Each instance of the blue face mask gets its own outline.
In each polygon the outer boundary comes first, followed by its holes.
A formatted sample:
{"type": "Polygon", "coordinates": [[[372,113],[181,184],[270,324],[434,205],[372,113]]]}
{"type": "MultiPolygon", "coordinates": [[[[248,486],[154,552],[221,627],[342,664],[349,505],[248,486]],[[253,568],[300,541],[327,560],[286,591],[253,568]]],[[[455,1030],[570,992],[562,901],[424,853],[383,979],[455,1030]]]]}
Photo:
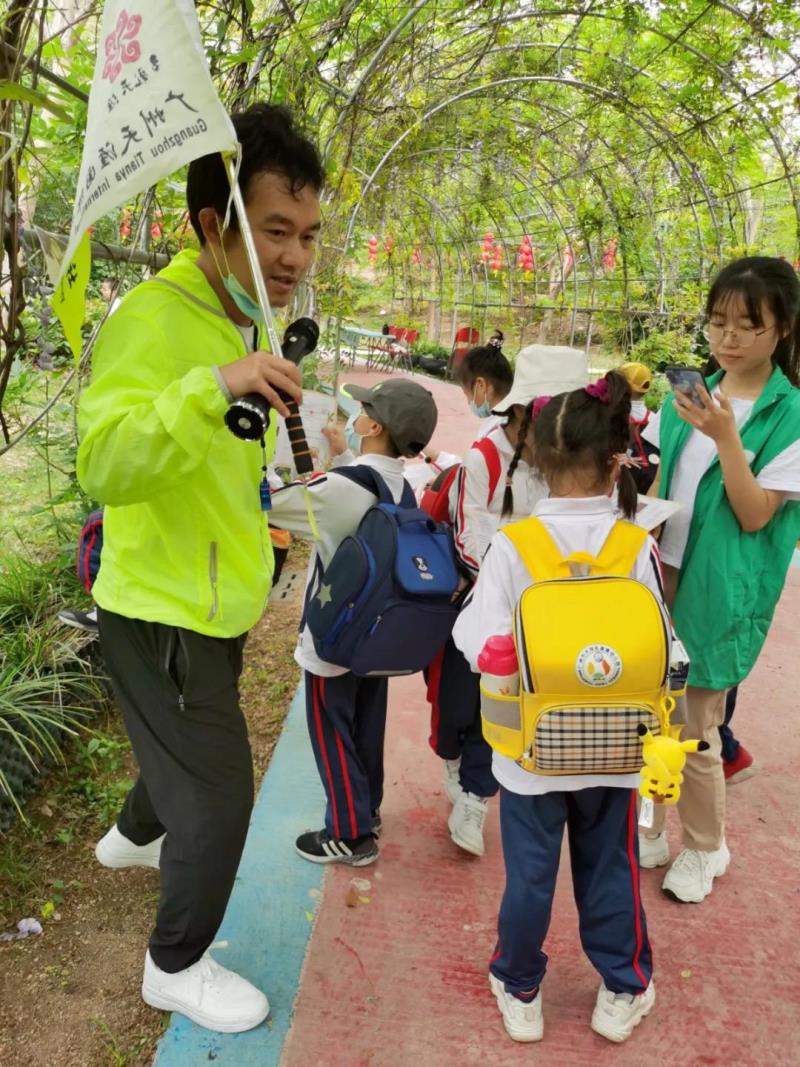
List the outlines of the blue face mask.
{"type": "Polygon", "coordinates": [[[264,323],[264,316],[259,302],[255,300],[231,271],[227,260],[227,256],[222,241],[222,233],[220,232],[221,249],[225,263],[227,273],[223,273],[212,248],[209,246],[218,272],[224,288],[229,295],[240,312],[254,322],[264,323]]]}
{"type": "Polygon", "coordinates": [[[472,398],[469,403],[469,407],[471,412],[481,419],[489,417],[491,413],[491,406],[486,398],[479,406],[475,400],[475,392],[477,387],[476,385],[472,398]]]}
{"type": "Polygon", "coordinates": [[[362,435],[356,431],[354,425],[361,412],[351,415],[346,424],[344,431],[345,439],[348,447],[355,455],[359,455],[361,449],[362,435]]]}
{"type": "Polygon", "coordinates": [[[264,323],[264,316],[260,305],[247,291],[232,272],[222,277],[223,286],[231,297],[239,311],[248,318],[255,322],[264,323]]]}

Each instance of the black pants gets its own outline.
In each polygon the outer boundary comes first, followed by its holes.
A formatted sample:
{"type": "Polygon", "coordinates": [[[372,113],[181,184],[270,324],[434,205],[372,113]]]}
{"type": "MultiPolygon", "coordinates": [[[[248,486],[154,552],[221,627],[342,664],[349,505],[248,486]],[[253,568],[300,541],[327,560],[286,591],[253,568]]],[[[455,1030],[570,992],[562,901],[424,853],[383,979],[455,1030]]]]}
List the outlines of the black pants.
{"type": "Polygon", "coordinates": [[[329,834],[334,838],[351,840],[371,832],[374,813],[380,808],[383,795],[384,769],[384,743],[388,695],[388,679],[384,677],[357,677],[351,673],[327,678],[305,672],[305,686],[308,728],[314,754],[327,802],[325,824],[329,834]]]}
{"type": "Polygon", "coordinates": [[[463,655],[449,638],[443,649],[426,669],[427,696],[431,707],[431,730],[429,743],[439,757],[446,760],[461,759],[459,778],[462,789],[477,796],[487,798],[495,795],[499,787],[492,773],[492,749],[483,737],[480,710],[479,674],[473,672],[463,655]]]}
{"type": "Polygon", "coordinates": [[[161,854],[161,892],[155,929],[150,940],[150,956],[160,969],[174,973],[197,962],[212,942],[223,917],[243,849],[253,802],[253,771],[246,724],[239,705],[238,686],[245,636],[233,639],[214,638],[160,624],[131,619],[100,609],[98,614],[102,653],[140,770],[139,777],[125,800],[117,825],[121,833],[136,844],[145,845],[167,832],[161,854]]]}

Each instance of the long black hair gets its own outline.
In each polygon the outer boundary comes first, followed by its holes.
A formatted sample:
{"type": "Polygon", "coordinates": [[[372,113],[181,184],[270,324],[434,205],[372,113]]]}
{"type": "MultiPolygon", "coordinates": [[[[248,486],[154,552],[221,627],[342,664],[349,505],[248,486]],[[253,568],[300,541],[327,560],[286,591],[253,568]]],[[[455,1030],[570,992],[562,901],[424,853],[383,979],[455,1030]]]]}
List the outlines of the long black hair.
{"type": "Polygon", "coordinates": [[[533,416],[534,401],[525,406],[519,427],[517,445],[506,475],[503,505],[501,514],[504,519],[514,513],[512,482],[528,438],[533,416]]]}
{"type": "Polygon", "coordinates": [[[774,257],[750,256],[735,260],[722,269],[713,281],[706,304],[706,312],[709,317],[722,308],[733,294],[740,295],[754,325],[761,329],[764,325],[762,308],[765,303],[775,317],[777,330],[780,337],[772,357],[773,363],[781,369],[793,385],[800,386],[800,280],[795,270],[788,261],[774,257]]]}

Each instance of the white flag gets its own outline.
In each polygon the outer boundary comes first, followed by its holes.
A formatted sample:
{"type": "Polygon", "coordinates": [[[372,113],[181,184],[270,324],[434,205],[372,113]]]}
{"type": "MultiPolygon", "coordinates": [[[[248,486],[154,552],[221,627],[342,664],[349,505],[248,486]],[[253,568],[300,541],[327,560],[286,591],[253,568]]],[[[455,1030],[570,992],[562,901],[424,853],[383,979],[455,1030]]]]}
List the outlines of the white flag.
{"type": "Polygon", "coordinates": [[[95,220],[199,156],[217,151],[235,152],[238,145],[234,128],[218,97],[210,77],[192,0],[105,0],[95,69],[90,95],[84,148],[69,242],[60,268],[63,275],[86,228],[95,220]]]}

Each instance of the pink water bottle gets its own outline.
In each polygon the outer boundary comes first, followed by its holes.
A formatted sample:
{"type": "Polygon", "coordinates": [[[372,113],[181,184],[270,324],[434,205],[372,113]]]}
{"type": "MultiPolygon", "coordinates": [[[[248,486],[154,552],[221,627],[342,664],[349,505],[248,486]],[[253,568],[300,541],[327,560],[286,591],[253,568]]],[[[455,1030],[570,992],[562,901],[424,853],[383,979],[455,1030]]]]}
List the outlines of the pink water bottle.
{"type": "Polygon", "coordinates": [[[519,676],[518,663],[514,640],[511,634],[490,636],[478,656],[478,666],[481,673],[481,686],[489,693],[505,696],[513,696],[519,694],[519,676]]]}

